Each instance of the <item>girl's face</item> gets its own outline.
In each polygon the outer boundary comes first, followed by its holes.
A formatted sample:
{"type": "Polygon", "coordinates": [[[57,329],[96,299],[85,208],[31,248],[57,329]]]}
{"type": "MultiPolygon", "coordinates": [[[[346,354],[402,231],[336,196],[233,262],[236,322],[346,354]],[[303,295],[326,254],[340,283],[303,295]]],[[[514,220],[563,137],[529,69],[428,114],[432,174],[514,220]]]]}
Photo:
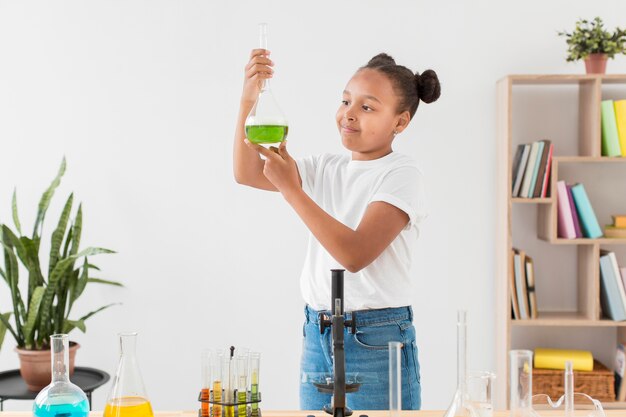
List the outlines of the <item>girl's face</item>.
{"type": "Polygon", "coordinates": [[[389,154],[392,150],[391,146],[394,138],[394,131],[399,133],[407,126],[410,120],[410,113],[407,111],[397,114],[398,99],[391,82],[384,74],[372,69],[364,69],[357,72],[348,83],[343,93],[342,102],[336,114],[336,121],[342,140],[343,145],[352,152],[352,160],[374,160],[389,154]]]}

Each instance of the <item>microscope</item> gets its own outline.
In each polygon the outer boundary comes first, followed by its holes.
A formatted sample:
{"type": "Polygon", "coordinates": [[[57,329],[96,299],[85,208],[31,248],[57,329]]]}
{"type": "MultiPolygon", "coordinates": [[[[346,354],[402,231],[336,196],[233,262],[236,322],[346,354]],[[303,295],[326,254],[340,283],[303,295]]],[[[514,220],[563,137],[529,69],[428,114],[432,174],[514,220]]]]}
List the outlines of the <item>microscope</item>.
{"type": "Polygon", "coordinates": [[[331,404],[324,406],[324,411],[336,417],[346,417],[352,415],[353,412],[346,405],[346,393],[355,392],[359,389],[361,383],[346,383],[345,353],[344,344],[344,327],[350,328],[351,333],[356,333],[356,317],[354,312],[350,320],[345,320],[343,315],[344,311],[344,269],[332,269],[332,275],[331,304],[332,308],[330,317],[320,312],[319,322],[320,324],[320,333],[323,334],[326,328],[332,328],[333,364],[333,382],[317,383],[314,384],[320,392],[332,394],[331,404]]]}

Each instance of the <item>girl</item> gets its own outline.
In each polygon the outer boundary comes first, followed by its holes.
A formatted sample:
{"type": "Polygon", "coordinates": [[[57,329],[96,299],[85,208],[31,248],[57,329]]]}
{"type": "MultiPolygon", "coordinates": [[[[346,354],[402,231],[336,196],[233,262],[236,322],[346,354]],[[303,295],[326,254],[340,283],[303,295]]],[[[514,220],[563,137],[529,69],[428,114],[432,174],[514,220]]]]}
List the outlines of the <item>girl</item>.
{"type": "Polygon", "coordinates": [[[350,153],[345,155],[323,155],[294,160],[288,152],[285,141],[272,150],[250,143],[245,137],[245,120],[259,94],[262,83],[273,75],[270,51],[255,48],[245,69],[245,79],[234,143],[234,175],[238,183],[261,189],[280,192],[310,230],[307,253],[300,279],[302,295],[306,303],[303,349],[301,363],[300,405],[302,409],[318,410],[330,402],[330,395],[320,393],[306,378],[321,373],[332,373],[331,329],[319,334],[319,312],[329,314],[331,293],[331,268],[345,267],[345,301],[346,320],[356,311],[356,334],[345,331],[346,372],[363,374],[366,380],[358,392],[347,395],[347,407],[361,410],[388,409],[388,341],[402,341],[402,409],[419,409],[421,405],[419,367],[411,306],[410,271],[413,246],[418,236],[418,226],[424,216],[421,173],[412,159],[392,151],[393,141],[409,124],[421,101],[431,103],[440,96],[440,86],[436,73],[430,69],[419,75],[396,63],[389,55],[379,54],[358,70],[346,85],[336,116],[336,121],[343,145],[350,153]]]}

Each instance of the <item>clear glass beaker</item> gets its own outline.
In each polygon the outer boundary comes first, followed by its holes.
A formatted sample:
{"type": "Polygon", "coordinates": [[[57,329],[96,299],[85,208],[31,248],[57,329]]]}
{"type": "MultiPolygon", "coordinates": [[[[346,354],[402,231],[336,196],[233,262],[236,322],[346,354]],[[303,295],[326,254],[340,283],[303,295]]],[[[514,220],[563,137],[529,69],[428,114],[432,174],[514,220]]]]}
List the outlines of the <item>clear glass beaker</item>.
{"type": "Polygon", "coordinates": [[[493,393],[495,377],[494,373],[487,371],[475,371],[468,373],[467,382],[467,392],[469,402],[479,417],[493,417],[493,393]]]}
{"type": "Polygon", "coordinates": [[[401,393],[402,395],[401,372],[401,353],[402,343],[393,341],[388,343],[389,349],[389,405],[390,417],[398,417],[402,406],[401,393]]]}
{"type": "Polygon", "coordinates": [[[510,417],[528,417],[533,415],[532,400],[532,377],[533,361],[532,363],[533,352],[529,350],[512,350],[509,352],[510,360],[510,400],[510,417]]]}
{"type": "Polygon", "coordinates": [[[136,352],[137,332],[119,333],[120,349],[120,358],[113,385],[108,397],[103,416],[106,417],[152,417],[154,414],[146,392],[141,373],[137,361],[136,352]]]}
{"type": "MultiPolygon", "coordinates": [[[[254,106],[247,117],[245,125],[246,136],[250,142],[258,144],[272,144],[279,143],[286,139],[288,132],[288,124],[285,116],[274,97],[270,87],[269,79],[264,79],[260,93],[254,106]]],[[[267,49],[267,23],[260,23],[259,29],[260,48],[267,49]]]]}
{"type": "Polygon", "coordinates": [[[51,383],[40,391],[35,400],[33,407],[33,414],[37,417],[54,417],[58,416],[69,417],[87,417],[89,413],[89,403],[86,394],[77,386],[69,381],[69,339],[67,334],[55,334],[50,337],[51,341],[51,356],[52,378],[51,383]]]}

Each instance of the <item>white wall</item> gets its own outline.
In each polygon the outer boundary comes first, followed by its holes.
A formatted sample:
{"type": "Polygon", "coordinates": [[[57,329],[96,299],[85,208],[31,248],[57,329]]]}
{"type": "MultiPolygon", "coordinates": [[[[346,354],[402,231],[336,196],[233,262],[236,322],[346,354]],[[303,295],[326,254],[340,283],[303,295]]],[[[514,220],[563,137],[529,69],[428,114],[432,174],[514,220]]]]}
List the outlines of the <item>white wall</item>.
{"type": "MultiPolygon", "coordinates": [[[[470,368],[493,369],[493,288],[495,81],[508,73],[582,73],[583,63],[565,63],[565,42],[555,32],[573,27],[576,18],[600,15],[612,29],[626,13],[626,3],[618,1],[455,1],[443,2],[407,1],[225,2],[193,1],[75,1],[0,1],[0,220],[9,222],[12,187],[17,186],[22,224],[31,227],[39,195],[52,179],[63,154],[68,158],[68,170],[51,209],[46,229],[49,233],[66,195],[73,190],[85,211],[84,244],[111,247],[119,253],[93,260],[103,268],[102,277],[124,281],[126,289],[91,287],[80,301],[77,314],[115,300],[124,304],[87,321],[87,334],[73,333],[72,338],[82,344],[77,364],[105,369],[113,375],[117,361],[117,331],[138,329],[140,364],[155,409],[197,409],[200,348],[245,345],[263,352],[262,387],[265,408],[296,408],[302,316],[298,283],[307,230],[280,196],[237,186],[232,178],[231,147],[242,77],[249,50],[257,45],[257,22],[270,23],[269,45],[277,66],[273,90],[290,121],[289,147],[293,155],[342,151],[333,120],[342,89],[355,69],[383,50],[415,70],[436,69],[443,85],[440,102],[421,106],[410,128],[397,138],[396,150],[413,155],[420,163],[428,181],[430,216],[424,226],[414,269],[414,303],[423,382],[423,408],[446,408],[455,388],[455,320],[458,307],[469,309],[470,368]]],[[[0,370],[18,366],[10,337],[0,353],[0,370]]],[[[94,393],[95,409],[102,409],[110,385],[94,393]]],[[[609,63],[609,72],[626,72],[626,60],[621,57],[609,63]]],[[[9,310],[7,288],[0,289],[0,311],[9,310]]],[[[6,409],[25,409],[28,402],[7,402],[6,409]]]]}

